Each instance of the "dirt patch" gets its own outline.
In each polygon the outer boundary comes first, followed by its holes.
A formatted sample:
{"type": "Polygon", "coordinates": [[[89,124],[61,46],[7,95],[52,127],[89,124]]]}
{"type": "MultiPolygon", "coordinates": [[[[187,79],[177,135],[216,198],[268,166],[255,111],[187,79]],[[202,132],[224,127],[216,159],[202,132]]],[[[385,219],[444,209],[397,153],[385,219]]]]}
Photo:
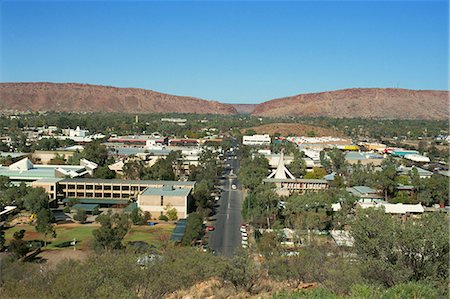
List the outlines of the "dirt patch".
{"type": "Polygon", "coordinates": [[[45,263],[49,269],[55,268],[57,264],[58,264],[64,260],[69,259],[77,260],[78,261],[82,261],[86,260],[90,253],[90,251],[80,250],[66,249],[68,250],[46,250],[41,253],[40,253],[38,257],[42,258],[45,263]]]}

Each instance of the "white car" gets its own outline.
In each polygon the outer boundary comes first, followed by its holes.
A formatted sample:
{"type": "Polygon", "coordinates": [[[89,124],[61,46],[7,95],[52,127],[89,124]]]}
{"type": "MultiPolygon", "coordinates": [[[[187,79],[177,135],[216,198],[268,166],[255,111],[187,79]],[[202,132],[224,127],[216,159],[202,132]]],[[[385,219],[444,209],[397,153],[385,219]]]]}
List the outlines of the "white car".
{"type": "Polygon", "coordinates": [[[241,243],[243,245],[248,245],[248,241],[246,240],[242,240],[241,243]]]}
{"type": "Polygon", "coordinates": [[[243,236],[245,235],[242,235],[242,240],[244,241],[248,241],[248,236],[247,235],[243,236]]]}
{"type": "Polygon", "coordinates": [[[242,248],[247,248],[247,245],[243,244],[242,243],[242,248]]]}
{"type": "Polygon", "coordinates": [[[231,185],[233,186],[231,186],[233,190],[236,190],[237,188],[238,187],[234,184],[231,185]]]}

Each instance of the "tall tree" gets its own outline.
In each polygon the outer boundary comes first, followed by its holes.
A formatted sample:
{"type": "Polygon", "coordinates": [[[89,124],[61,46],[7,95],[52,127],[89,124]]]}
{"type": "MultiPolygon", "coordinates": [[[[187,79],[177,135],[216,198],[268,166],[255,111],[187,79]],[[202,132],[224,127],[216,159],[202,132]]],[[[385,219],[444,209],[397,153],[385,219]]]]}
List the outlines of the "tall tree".
{"type": "Polygon", "coordinates": [[[122,241],[128,231],[130,227],[130,222],[129,218],[127,214],[120,214],[114,213],[114,215],[110,209],[108,212],[97,217],[96,221],[100,223],[101,227],[93,231],[94,239],[94,244],[97,250],[98,249],[108,250],[119,249],[122,247],[122,241]]]}
{"type": "Polygon", "coordinates": [[[294,151],[294,158],[292,162],[290,163],[288,167],[293,176],[297,178],[302,178],[306,173],[306,163],[304,159],[303,158],[303,152],[296,151],[295,153],[294,151]]]}
{"type": "Polygon", "coordinates": [[[82,152],[82,157],[88,160],[96,163],[100,166],[101,166],[105,165],[108,159],[108,150],[105,145],[104,145],[97,141],[95,141],[87,144],[82,152]]]}
{"type": "Polygon", "coordinates": [[[36,231],[37,231],[45,236],[45,243],[48,241],[46,240],[49,235],[53,237],[53,238],[56,237],[56,233],[53,223],[52,225],[53,219],[51,212],[47,209],[42,209],[37,213],[36,226],[36,231]]]}
{"type": "Polygon", "coordinates": [[[396,180],[397,174],[397,164],[395,160],[391,157],[383,160],[381,166],[382,170],[378,173],[378,177],[377,182],[379,186],[383,191],[386,201],[390,197],[394,196],[397,189],[397,184],[396,180]]]}

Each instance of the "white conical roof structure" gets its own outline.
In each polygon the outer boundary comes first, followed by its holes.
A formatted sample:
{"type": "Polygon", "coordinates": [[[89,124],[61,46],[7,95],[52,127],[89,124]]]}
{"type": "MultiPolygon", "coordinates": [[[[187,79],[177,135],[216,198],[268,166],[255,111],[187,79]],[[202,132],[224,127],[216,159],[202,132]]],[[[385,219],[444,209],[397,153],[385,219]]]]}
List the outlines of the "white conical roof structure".
{"type": "Polygon", "coordinates": [[[24,159],[12,164],[9,166],[9,170],[24,171],[31,169],[35,166],[33,164],[28,158],[24,158],[24,159]]]}
{"type": "Polygon", "coordinates": [[[272,172],[269,176],[268,178],[283,179],[287,179],[288,177],[291,179],[295,179],[295,178],[286,167],[284,163],[284,155],[283,150],[280,155],[279,163],[278,164],[277,169],[272,172]]]}

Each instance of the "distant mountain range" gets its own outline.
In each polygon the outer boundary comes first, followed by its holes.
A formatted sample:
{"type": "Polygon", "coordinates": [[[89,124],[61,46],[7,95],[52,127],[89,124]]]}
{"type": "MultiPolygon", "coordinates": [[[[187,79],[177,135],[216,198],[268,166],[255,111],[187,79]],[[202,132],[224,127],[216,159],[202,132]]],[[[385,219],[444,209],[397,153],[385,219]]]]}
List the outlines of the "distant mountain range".
{"type": "Polygon", "coordinates": [[[257,116],[277,117],[290,116],[325,116],[341,118],[357,117],[366,118],[411,119],[449,119],[449,91],[419,90],[414,90],[387,88],[356,88],[325,92],[303,94],[267,101],[260,104],[227,104],[190,97],[165,94],[154,91],[134,88],[120,88],[105,86],[70,83],[53,83],[39,82],[37,83],[0,83],[0,111],[6,112],[25,111],[91,112],[169,113],[227,114],[248,113],[257,116]]]}

